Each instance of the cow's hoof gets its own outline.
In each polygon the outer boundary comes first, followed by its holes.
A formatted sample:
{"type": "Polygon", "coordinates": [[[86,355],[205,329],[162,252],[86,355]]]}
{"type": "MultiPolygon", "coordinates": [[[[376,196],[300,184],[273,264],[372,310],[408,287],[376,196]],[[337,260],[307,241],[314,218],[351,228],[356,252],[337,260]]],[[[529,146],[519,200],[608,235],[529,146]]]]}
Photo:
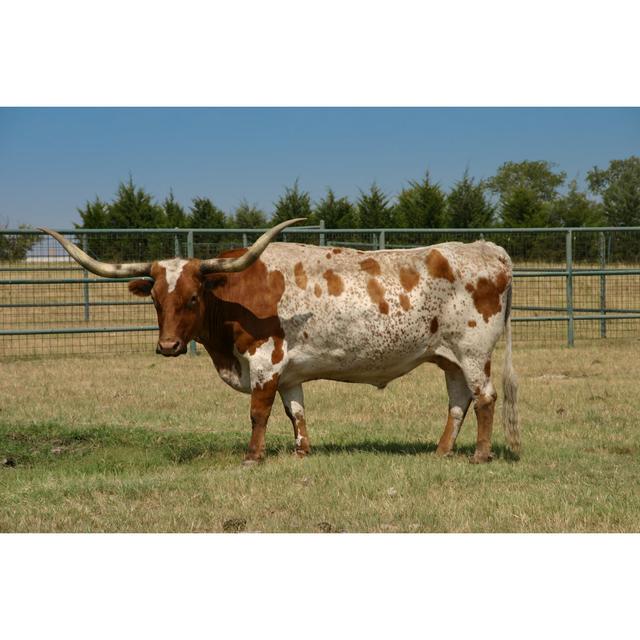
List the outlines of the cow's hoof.
{"type": "Polygon", "coordinates": [[[438,457],[445,458],[449,458],[454,456],[452,455],[454,455],[452,450],[436,449],[436,452],[435,452],[438,457]]]}
{"type": "Polygon", "coordinates": [[[493,458],[493,453],[484,454],[480,454],[476,451],[473,456],[468,460],[472,464],[482,464],[491,462],[493,458]]]}
{"type": "Polygon", "coordinates": [[[294,453],[294,456],[299,459],[303,459],[306,458],[309,453],[309,451],[308,450],[296,449],[294,453]]]}

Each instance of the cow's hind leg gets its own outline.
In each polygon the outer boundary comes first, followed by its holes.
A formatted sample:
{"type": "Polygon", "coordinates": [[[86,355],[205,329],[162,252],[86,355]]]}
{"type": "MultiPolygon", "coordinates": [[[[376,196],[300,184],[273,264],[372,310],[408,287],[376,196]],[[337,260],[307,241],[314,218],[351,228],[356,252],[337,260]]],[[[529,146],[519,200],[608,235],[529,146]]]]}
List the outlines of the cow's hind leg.
{"type": "Polygon", "coordinates": [[[472,399],[472,395],[470,391],[463,373],[459,366],[447,360],[442,359],[438,362],[438,366],[444,370],[449,400],[448,416],[446,425],[437,447],[436,453],[443,456],[450,455],[472,399]]]}
{"type": "Polygon", "coordinates": [[[278,376],[275,374],[271,381],[262,384],[256,384],[251,393],[251,411],[252,433],[248,451],[245,457],[244,463],[248,465],[259,461],[264,458],[265,446],[265,435],[267,423],[275,397],[277,389],[278,376]]]}
{"type": "Polygon", "coordinates": [[[304,401],[302,385],[297,385],[288,389],[280,391],[281,398],[287,415],[291,421],[293,426],[295,442],[295,452],[298,457],[305,457],[310,451],[310,447],[304,412],[304,401]]]}
{"type": "Polygon", "coordinates": [[[475,452],[470,461],[474,463],[488,462],[492,459],[491,442],[495,406],[497,395],[490,378],[490,355],[483,362],[475,359],[463,362],[463,370],[469,387],[473,395],[474,407],[478,425],[477,443],[475,452]]]}

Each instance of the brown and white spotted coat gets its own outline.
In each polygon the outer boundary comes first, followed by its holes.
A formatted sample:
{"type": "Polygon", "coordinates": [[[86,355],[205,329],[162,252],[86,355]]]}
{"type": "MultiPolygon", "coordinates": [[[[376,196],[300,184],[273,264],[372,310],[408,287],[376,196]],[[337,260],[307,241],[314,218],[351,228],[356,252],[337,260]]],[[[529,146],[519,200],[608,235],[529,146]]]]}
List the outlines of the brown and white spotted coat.
{"type": "MultiPolygon", "coordinates": [[[[505,326],[510,304],[512,264],[505,250],[491,243],[482,241],[469,244],[451,242],[423,248],[366,252],[286,243],[271,243],[256,262],[240,273],[199,274],[199,260],[172,260],[153,263],[151,274],[156,284],[141,280],[130,283],[131,292],[141,295],[152,293],[158,312],[160,335],[157,352],[179,356],[192,338],[206,347],[221,378],[235,390],[251,394],[252,435],[246,460],[255,461],[263,458],[265,429],[275,396],[279,392],[294,429],[296,452],[302,456],[310,450],[305,418],[302,383],[316,379],[366,383],[380,388],[424,362],[433,362],[444,370],[450,402],[446,427],[437,449],[440,455],[450,454],[465,415],[472,401],[478,421],[477,447],[473,460],[479,463],[491,459],[490,443],[496,394],[490,378],[491,354],[505,326]]],[[[236,257],[246,251],[242,249],[224,253],[222,257],[236,257]]]]}

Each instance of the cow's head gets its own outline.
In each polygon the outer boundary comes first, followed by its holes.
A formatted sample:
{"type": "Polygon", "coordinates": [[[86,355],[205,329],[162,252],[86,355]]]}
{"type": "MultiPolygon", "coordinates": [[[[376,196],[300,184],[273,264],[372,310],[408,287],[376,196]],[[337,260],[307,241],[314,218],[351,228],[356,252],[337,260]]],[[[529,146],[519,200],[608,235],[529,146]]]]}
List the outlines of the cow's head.
{"type": "Polygon", "coordinates": [[[113,278],[143,278],[129,281],[129,290],[135,295],[152,297],[158,315],[159,336],[156,352],[165,356],[177,356],[186,352],[188,342],[198,336],[201,332],[205,318],[204,293],[211,274],[242,271],[254,263],[272,240],[283,228],[305,219],[299,218],[282,222],[266,232],[241,256],[234,258],[215,258],[207,260],[176,258],[145,263],[112,264],[100,262],[92,258],[57,232],[44,228],[39,229],[54,237],[79,264],[96,275],[113,278]]]}

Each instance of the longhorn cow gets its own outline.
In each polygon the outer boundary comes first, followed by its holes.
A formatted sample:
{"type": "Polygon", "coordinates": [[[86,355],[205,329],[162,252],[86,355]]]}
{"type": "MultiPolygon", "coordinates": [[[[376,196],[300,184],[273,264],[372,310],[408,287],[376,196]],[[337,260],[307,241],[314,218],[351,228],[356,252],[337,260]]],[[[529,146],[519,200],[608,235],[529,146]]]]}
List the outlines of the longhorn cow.
{"type": "Polygon", "coordinates": [[[512,364],[510,314],[513,264],[504,249],[489,242],[451,242],[415,249],[368,251],[271,242],[281,230],[301,219],[285,221],[264,233],[249,249],[235,249],[208,260],[176,258],[145,263],[109,264],[96,261],[55,231],[40,229],[54,237],[79,264],[96,275],[108,277],[152,277],[129,282],[129,290],[136,296],[152,296],[160,329],[156,352],[166,357],[184,354],[191,339],[203,344],[222,380],[234,389],[251,395],[252,434],[244,463],[252,464],[264,458],[266,425],[277,393],[293,426],[296,455],[303,457],[311,451],[305,417],[302,383],[317,379],[365,383],[381,388],[425,362],[434,363],[444,371],[449,398],[448,418],[436,453],[450,455],[469,406],[473,402],[478,425],[476,449],[471,462],[489,462],[496,393],[490,378],[492,353],[501,334],[506,331],[503,420],[507,442],[514,452],[519,452],[520,440],[517,412],[517,383],[512,364]]]}

